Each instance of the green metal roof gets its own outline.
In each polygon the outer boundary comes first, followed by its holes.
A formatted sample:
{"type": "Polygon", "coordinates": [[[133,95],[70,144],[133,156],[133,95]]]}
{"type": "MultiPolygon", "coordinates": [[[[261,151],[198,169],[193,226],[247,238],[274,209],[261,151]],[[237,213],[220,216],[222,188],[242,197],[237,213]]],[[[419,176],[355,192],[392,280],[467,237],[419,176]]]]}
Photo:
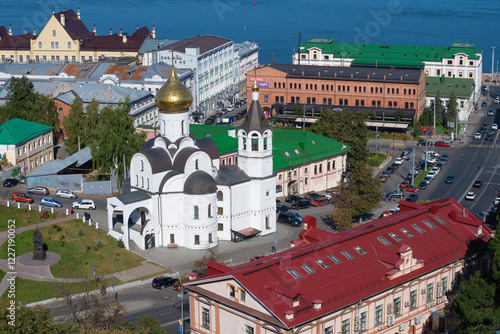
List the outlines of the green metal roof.
{"type": "Polygon", "coordinates": [[[17,145],[25,142],[42,134],[52,131],[53,127],[42,124],[24,120],[18,118],[14,118],[1,124],[0,127],[0,145],[17,145]]]}
{"type": "MultiPolygon", "coordinates": [[[[321,159],[342,154],[348,151],[350,147],[335,140],[307,131],[283,129],[273,129],[273,166],[275,171],[321,159]]],[[[221,155],[237,151],[238,147],[237,139],[228,135],[229,130],[237,130],[237,127],[233,127],[213,125],[202,125],[190,124],[190,131],[196,139],[202,138],[207,136],[213,139],[219,149],[221,155]]]]}
{"type": "Polygon", "coordinates": [[[457,98],[470,98],[473,93],[473,86],[474,80],[472,79],[461,78],[439,77],[426,77],[425,83],[426,82],[425,90],[427,96],[435,96],[438,91],[442,97],[449,97],[453,91],[454,91],[457,98]]]}
{"type": "Polygon", "coordinates": [[[425,67],[423,62],[417,59],[412,59],[390,58],[384,58],[378,59],[374,57],[373,58],[365,57],[361,57],[354,59],[351,63],[352,66],[359,65],[382,66],[380,67],[394,66],[411,67],[424,68],[425,67]]]}
{"type": "Polygon", "coordinates": [[[336,57],[353,58],[372,58],[381,61],[385,58],[393,60],[398,59],[410,59],[422,61],[442,62],[443,58],[453,58],[454,54],[459,53],[464,53],[472,60],[481,58],[477,54],[482,54],[482,50],[475,49],[473,43],[452,43],[449,47],[437,46],[420,46],[410,45],[378,44],[344,43],[334,42],[331,37],[326,39],[319,39],[312,37],[307,42],[300,44],[300,53],[307,53],[309,48],[315,48],[322,49],[324,54],[332,54],[336,57]]]}

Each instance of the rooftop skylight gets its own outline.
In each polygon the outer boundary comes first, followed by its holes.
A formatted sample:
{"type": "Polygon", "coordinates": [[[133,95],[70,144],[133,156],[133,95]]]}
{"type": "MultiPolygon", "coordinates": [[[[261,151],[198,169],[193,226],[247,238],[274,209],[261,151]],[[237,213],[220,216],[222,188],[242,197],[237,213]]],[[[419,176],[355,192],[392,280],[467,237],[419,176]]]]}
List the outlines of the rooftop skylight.
{"type": "Polygon", "coordinates": [[[401,230],[407,237],[412,238],[414,236],[413,233],[409,232],[407,229],[403,228],[401,230]]]}
{"type": "Polygon", "coordinates": [[[413,224],[412,227],[420,233],[422,234],[425,233],[425,230],[421,228],[421,227],[416,224],[413,224]]]}
{"type": "Polygon", "coordinates": [[[434,229],[437,227],[430,222],[431,221],[426,220],[423,221],[424,223],[425,224],[432,229],[434,229]]]}
{"type": "Polygon", "coordinates": [[[296,279],[302,278],[301,277],[294,269],[290,269],[289,271],[288,269],[288,273],[289,273],[296,279]]]}
{"type": "Polygon", "coordinates": [[[367,253],[367,251],[359,246],[355,246],[354,249],[359,253],[362,255],[366,255],[367,253]]]}
{"type": "Polygon", "coordinates": [[[344,250],[345,251],[341,251],[341,252],[344,256],[350,260],[354,259],[354,258],[349,252],[344,250]]]}
{"type": "Polygon", "coordinates": [[[443,225],[446,225],[446,222],[442,219],[439,217],[434,218],[440,223],[443,225]]]}
{"type": "Polygon", "coordinates": [[[302,268],[309,274],[313,274],[315,272],[312,268],[307,265],[302,265],[302,268]]]}
{"type": "Polygon", "coordinates": [[[392,232],[390,232],[389,235],[394,239],[399,242],[401,242],[403,239],[399,236],[392,232]]]}
{"type": "Polygon", "coordinates": [[[381,242],[386,246],[390,246],[391,244],[388,240],[383,237],[378,237],[377,239],[381,242]]]}
{"type": "Polygon", "coordinates": [[[322,267],[324,269],[328,268],[329,266],[328,264],[320,259],[319,259],[315,261],[317,262],[316,263],[322,267]]]}
{"type": "Polygon", "coordinates": [[[336,264],[340,264],[341,262],[337,257],[333,255],[329,255],[328,257],[336,264]]]}

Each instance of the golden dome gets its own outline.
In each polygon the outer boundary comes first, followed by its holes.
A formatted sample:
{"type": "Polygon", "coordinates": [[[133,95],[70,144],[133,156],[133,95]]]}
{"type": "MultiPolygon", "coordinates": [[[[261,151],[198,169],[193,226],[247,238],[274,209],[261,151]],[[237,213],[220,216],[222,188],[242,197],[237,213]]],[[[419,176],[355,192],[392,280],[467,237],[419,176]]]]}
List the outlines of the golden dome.
{"type": "Polygon", "coordinates": [[[259,86],[256,79],[255,79],[253,84],[252,87],[251,86],[253,92],[258,92],[259,90],[259,86]]]}
{"type": "Polygon", "coordinates": [[[192,95],[190,91],[186,86],[181,83],[176,74],[172,66],[171,76],[158,92],[155,97],[155,101],[161,112],[168,113],[179,113],[186,112],[192,104],[193,99],[192,95]]]}

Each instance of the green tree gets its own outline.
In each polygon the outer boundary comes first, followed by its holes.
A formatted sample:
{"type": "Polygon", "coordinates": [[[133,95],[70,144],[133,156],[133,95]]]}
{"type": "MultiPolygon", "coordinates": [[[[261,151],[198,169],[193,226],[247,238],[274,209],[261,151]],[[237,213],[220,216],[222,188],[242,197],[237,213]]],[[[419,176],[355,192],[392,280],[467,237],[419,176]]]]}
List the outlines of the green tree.
{"type": "Polygon", "coordinates": [[[353,221],[353,217],[356,213],[354,202],[355,202],[355,194],[352,193],[345,182],[342,181],[339,186],[337,192],[332,196],[335,204],[333,211],[329,213],[329,216],[334,222],[338,231],[344,231],[350,229],[352,226],[353,221]]]}
{"type": "Polygon", "coordinates": [[[394,117],[397,122],[401,121],[401,120],[404,116],[405,115],[404,110],[403,110],[400,108],[398,108],[396,112],[394,117]]]}
{"type": "Polygon", "coordinates": [[[87,139],[89,135],[86,125],[87,120],[84,112],[83,103],[78,97],[73,102],[70,109],[68,116],[65,117],[63,123],[65,130],[65,143],[68,150],[71,155],[77,152],[82,148],[86,147],[87,139]]]}
{"type": "Polygon", "coordinates": [[[500,322],[500,309],[494,303],[495,291],[495,287],[487,282],[477,271],[476,274],[468,279],[461,282],[459,289],[459,293],[453,303],[453,311],[461,321],[459,328],[463,334],[491,333],[495,333],[497,327],[500,322]]]}
{"type": "MultiPolygon", "coordinates": [[[[496,289],[496,304],[500,306],[500,285],[496,284],[496,283],[500,282],[500,238],[499,233],[496,233],[494,238],[491,241],[488,246],[492,259],[491,281],[494,282],[496,289]]],[[[497,216],[497,220],[500,219],[500,216],[497,216]]]]}
{"type": "Polygon", "coordinates": [[[421,123],[418,121],[414,123],[413,128],[413,132],[412,130],[413,137],[416,137],[420,135],[420,133],[421,123]]]}
{"type": "Polygon", "coordinates": [[[447,110],[446,115],[447,122],[457,122],[458,105],[455,92],[454,90],[450,96],[447,110]]]}
{"type": "Polygon", "coordinates": [[[311,130],[316,133],[336,140],[350,146],[351,147],[347,156],[348,165],[352,165],[356,162],[366,162],[368,155],[366,147],[368,130],[364,122],[364,119],[361,114],[357,114],[346,108],[343,112],[334,112],[328,108],[322,114],[321,118],[311,126],[311,130]]]}
{"type": "Polygon", "coordinates": [[[377,179],[373,177],[371,169],[369,169],[365,163],[357,162],[353,165],[351,177],[349,180],[348,187],[355,200],[353,206],[356,215],[360,216],[369,212],[374,208],[378,206],[381,198],[380,187],[380,183],[377,179]]]}
{"type": "MultiPolygon", "coordinates": [[[[445,108],[439,91],[436,93],[435,100],[435,112],[436,126],[443,125],[444,119],[445,108]]],[[[429,125],[433,125],[433,119],[431,119],[432,123],[429,125]]]]}
{"type": "MultiPolygon", "coordinates": [[[[160,325],[159,321],[150,314],[148,314],[140,317],[137,322],[138,324],[139,333],[150,334],[167,334],[167,333],[164,328],[160,325]]],[[[186,326],[185,323],[184,326],[186,326]]]]}
{"type": "Polygon", "coordinates": [[[419,119],[420,124],[425,126],[429,126],[433,125],[433,110],[429,109],[430,108],[425,107],[419,119]]]}

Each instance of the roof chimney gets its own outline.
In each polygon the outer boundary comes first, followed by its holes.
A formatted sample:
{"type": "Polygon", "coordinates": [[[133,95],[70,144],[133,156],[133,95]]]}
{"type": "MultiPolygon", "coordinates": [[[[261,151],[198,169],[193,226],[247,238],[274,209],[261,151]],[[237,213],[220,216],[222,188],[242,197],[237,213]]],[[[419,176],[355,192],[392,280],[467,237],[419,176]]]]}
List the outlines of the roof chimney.
{"type": "Polygon", "coordinates": [[[153,22],[152,34],[152,38],[155,39],[156,39],[156,36],[155,25],[153,22]]]}
{"type": "Polygon", "coordinates": [[[438,212],[438,206],[436,205],[431,205],[430,212],[432,215],[436,215],[438,212]]]}
{"type": "Polygon", "coordinates": [[[291,256],[289,255],[285,255],[281,257],[280,262],[280,269],[283,270],[287,270],[291,268],[291,256]]]}
{"type": "Polygon", "coordinates": [[[302,76],[304,76],[304,71],[302,71],[302,76]]]}
{"type": "Polygon", "coordinates": [[[27,34],[27,28],[25,27],[24,35],[25,34],[27,34]]]}
{"type": "Polygon", "coordinates": [[[96,25],[94,24],[93,32],[96,37],[96,25]]]}
{"type": "Polygon", "coordinates": [[[386,80],[386,75],[384,75],[384,80],[386,80]]]}
{"type": "Polygon", "coordinates": [[[124,35],[122,33],[122,28],[120,27],[119,37],[120,36],[124,35]]]}
{"type": "Polygon", "coordinates": [[[353,78],[353,73],[351,73],[351,78],[353,78]]]}
{"type": "Polygon", "coordinates": [[[337,73],[335,71],[334,75],[335,79],[337,77],[337,73]]]}
{"type": "Polygon", "coordinates": [[[110,29],[110,35],[112,35],[113,34],[112,29],[111,27],[110,29]]]}
{"type": "Polygon", "coordinates": [[[36,36],[36,30],[34,26],[33,31],[33,35],[36,36]]]}
{"type": "Polygon", "coordinates": [[[127,43],[127,33],[125,33],[122,35],[123,43],[127,43]]]}
{"type": "Polygon", "coordinates": [[[316,218],[308,215],[302,220],[303,224],[303,228],[304,230],[308,230],[314,227],[316,227],[316,218]]]}
{"type": "Polygon", "coordinates": [[[65,17],[65,9],[63,6],[63,11],[61,13],[60,18],[62,26],[64,27],[66,22],[65,17]]]}
{"type": "Polygon", "coordinates": [[[403,76],[400,76],[400,80],[402,81],[403,80],[403,76]]]}
{"type": "Polygon", "coordinates": [[[80,9],[79,5],[78,4],[77,16],[79,20],[81,20],[80,9]]]}
{"type": "Polygon", "coordinates": [[[319,299],[313,301],[313,308],[314,310],[318,310],[322,308],[322,305],[323,301],[319,299]]]}
{"type": "Polygon", "coordinates": [[[12,35],[12,30],[10,22],[9,25],[9,29],[8,34],[11,35],[12,35]]]}

